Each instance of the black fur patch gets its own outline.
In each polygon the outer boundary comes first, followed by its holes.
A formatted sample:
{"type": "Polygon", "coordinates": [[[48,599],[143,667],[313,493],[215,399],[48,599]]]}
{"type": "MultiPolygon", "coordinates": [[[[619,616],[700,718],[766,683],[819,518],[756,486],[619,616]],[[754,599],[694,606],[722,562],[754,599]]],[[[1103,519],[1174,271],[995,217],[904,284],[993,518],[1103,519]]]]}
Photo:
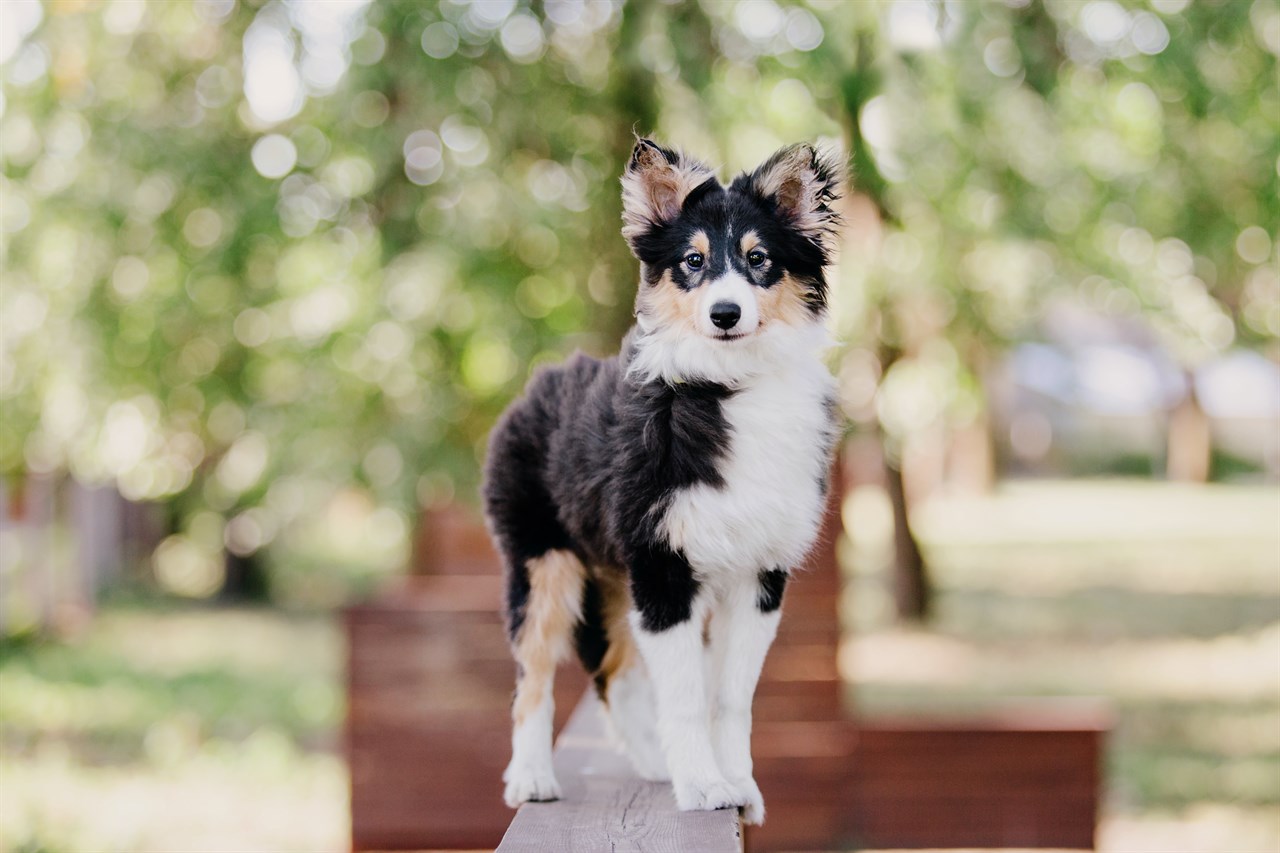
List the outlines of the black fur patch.
{"type": "Polygon", "coordinates": [[[608,638],[604,621],[603,602],[597,582],[588,577],[584,586],[582,606],[582,621],[575,627],[574,636],[575,649],[585,670],[594,677],[597,691],[601,699],[605,699],[604,691],[607,685],[599,671],[608,648],[608,638]]]}
{"type": "Polygon", "coordinates": [[[672,386],[660,381],[641,384],[628,382],[631,392],[620,413],[619,428],[633,436],[617,460],[618,472],[609,515],[615,525],[611,537],[619,546],[619,562],[629,569],[632,594],[645,630],[660,631],[687,620],[699,585],[684,555],[670,549],[656,527],[670,498],[677,490],[697,484],[724,485],[717,466],[728,448],[730,428],[723,414],[722,401],[733,393],[727,387],[713,383],[690,382],[672,386]]]}
{"type": "Polygon", "coordinates": [[[635,563],[631,573],[631,587],[633,599],[644,629],[650,632],[660,632],[684,622],[690,618],[693,602],[700,585],[685,557],[659,541],[651,539],[638,544],[632,553],[635,563]]]}
{"type": "Polygon", "coordinates": [[[723,192],[723,188],[714,177],[710,177],[692,190],[684,200],[682,204],[682,212],[686,212],[697,206],[705,196],[719,192],[723,192]]]}
{"type": "Polygon", "coordinates": [[[759,588],[757,596],[757,606],[762,613],[770,613],[777,610],[781,606],[783,595],[788,579],[788,574],[785,570],[776,569],[759,572],[759,588]]]}

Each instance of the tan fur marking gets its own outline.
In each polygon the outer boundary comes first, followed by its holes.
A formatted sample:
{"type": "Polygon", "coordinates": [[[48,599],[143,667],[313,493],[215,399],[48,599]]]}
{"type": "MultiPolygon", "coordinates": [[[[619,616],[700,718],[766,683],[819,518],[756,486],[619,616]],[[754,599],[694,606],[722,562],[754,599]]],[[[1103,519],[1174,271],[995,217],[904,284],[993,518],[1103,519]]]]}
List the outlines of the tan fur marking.
{"type": "Polygon", "coordinates": [[[693,250],[702,254],[705,256],[709,255],[711,247],[710,241],[707,235],[704,231],[699,230],[691,237],[691,245],[693,250]]]}
{"type": "Polygon", "coordinates": [[[596,579],[601,595],[603,621],[608,642],[608,646],[597,674],[603,685],[604,697],[607,701],[607,686],[617,674],[633,665],[638,659],[627,615],[631,608],[631,599],[629,587],[622,573],[610,570],[597,572],[596,579]]]}
{"type": "Polygon", "coordinates": [[[794,327],[798,327],[815,322],[806,300],[806,288],[790,274],[785,274],[774,286],[758,290],[758,303],[762,326],[775,321],[794,327]]]}
{"type": "Polygon", "coordinates": [[[739,247],[740,251],[743,256],[761,244],[758,234],[753,230],[749,230],[742,235],[739,242],[739,247]]]}
{"type": "Polygon", "coordinates": [[[691,334],[696,334],[695,316],[698,309],[698,299],[695,291],[685,291],[676,286],[668,270],[656,285],[642,287],[637,299],[638,312],[645,318],[647,328],[660,327],[664,328],[683,327],[691,334]]]}
{"type": "Polygon", "coordinates": [[[525,617],[515,644],[515,655],[521,669],[518,679],[513,712],[514,721],[518,725],[541,703],[553,677],[556,664],[567,655],[574,626],[581,618],[581,605],[586,568],[570,551],[554,550],[526,562],[530,587],[525,617]]]}

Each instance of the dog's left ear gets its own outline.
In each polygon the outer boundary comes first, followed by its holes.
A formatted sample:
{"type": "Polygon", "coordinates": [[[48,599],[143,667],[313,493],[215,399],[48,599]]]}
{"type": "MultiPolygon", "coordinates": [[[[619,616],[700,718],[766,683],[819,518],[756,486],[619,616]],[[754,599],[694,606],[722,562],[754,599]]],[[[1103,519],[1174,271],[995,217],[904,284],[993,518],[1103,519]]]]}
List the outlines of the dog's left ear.
{"type": "Polygon", "coordinates": [[[740,178],[757,196],[773,203],[778,213],[793,227],[799,231],[827,256],[833,248],[834,236],[841,220],[833,205],[841,196],[846,177],[844,163],[834,152],[821,150],[804,143],[783,148],[774,154],[753,172],[740,178]]]}

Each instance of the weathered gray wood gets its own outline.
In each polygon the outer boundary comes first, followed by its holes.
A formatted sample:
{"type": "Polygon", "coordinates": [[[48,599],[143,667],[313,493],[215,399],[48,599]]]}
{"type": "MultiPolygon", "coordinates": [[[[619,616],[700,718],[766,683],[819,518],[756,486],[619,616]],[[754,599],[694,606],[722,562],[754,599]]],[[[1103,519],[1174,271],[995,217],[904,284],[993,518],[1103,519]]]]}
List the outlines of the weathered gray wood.
{"type": "Polygon", "coordinates": [[[739,811],[678,812],[669,784],[642,781],[634,772],[626,758],[617,752],[605,734],[601,706],[591,691],[587,692],[557,742],[554,766],[565,796],[558,802],[522,805],[497,850],[501,853],[738,853],[743,850],[739,811]]]}

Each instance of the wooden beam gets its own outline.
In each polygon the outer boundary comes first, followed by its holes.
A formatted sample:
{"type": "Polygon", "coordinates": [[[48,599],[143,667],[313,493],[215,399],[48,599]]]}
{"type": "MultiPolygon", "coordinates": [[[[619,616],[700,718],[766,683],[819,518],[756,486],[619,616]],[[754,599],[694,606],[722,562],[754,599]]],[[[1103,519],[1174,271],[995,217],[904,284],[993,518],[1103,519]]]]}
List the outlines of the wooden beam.
{"type": "Polygon", "coordinates": [[[605,734],[602,707],[590,690],[577,707],[558,740],[555,752],[555,769],[565,797],[552,803],[528,803],[521,807],[498,848],[498,853],[597,853],[603,851],[643,853],[740,853],[743,849],[739,811],[679,812],[669,784],[641,781],[624,755],[619,754],[605,734]]]}

